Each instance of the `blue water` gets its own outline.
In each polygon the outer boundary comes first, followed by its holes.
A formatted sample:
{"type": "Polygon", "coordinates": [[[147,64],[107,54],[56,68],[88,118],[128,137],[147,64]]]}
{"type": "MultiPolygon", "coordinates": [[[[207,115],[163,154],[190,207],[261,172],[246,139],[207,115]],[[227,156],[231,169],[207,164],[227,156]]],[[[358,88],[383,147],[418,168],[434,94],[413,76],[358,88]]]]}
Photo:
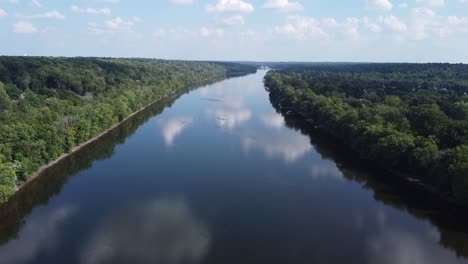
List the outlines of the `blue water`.
{"type": "Polygon", "coordinates": [[[264,70],[251,75],[226,80],[191,91],[172,102],[162,103],[137,121],[133,121],[48,171],[12,199],[9,204],[1,208],[0,233],[0,263],[311,263],[381,263],[398,264],[467,263],[468,232],[451,221],[451,215],[441,217],[426,206],[418,207],[407,200],[396,198],[401,190],[378,181],[376,173],[342,164],[339,150],[330,150],[292,125],[286,125],[285,120],[272,106],[263,85],[264,70]]]}

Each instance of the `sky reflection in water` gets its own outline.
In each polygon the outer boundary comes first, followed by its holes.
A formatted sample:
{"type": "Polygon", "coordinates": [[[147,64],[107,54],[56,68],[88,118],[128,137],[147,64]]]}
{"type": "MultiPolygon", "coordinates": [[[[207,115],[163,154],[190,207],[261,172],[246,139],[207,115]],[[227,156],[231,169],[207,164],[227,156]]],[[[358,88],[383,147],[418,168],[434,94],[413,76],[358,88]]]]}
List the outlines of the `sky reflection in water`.
{"type": "MultiPolygon", "coordinates": [[[[287,127],[284,118],[272,108],[262,82],[265,70],[253,75],[231,79],[201,88],[181,97],[177,102],[160,115],[142,121],[141,126],[117,147],[102,140],[96,151],[111,149],[107,159],[94,161],[93,166],[83,170],[62,183],[59,193],[50,192],[48,202],[41,201],[25,216],[19,215],[22,224],[0,229],[4,243],[0,245],[0,263],[76,263],[83,264],[106,263],[330,263],[408,264],[468,263],[454,252],[467,247],[467,234],[441,228],[431,223],[424,214],[405,209],[405,204],[396,204],[375,197],[385,197],[380,190],[368,185],[362,173],[335,163],[331,152],[312,145],[309,137],[294,129],[287,127]],[[453,245],[444,247],[439,242],[443,239],[453,245]]],[[[27,189],[12,204],[20,209],[30,203],[53,182],[39,179],[36,185],[27,189]]]]}

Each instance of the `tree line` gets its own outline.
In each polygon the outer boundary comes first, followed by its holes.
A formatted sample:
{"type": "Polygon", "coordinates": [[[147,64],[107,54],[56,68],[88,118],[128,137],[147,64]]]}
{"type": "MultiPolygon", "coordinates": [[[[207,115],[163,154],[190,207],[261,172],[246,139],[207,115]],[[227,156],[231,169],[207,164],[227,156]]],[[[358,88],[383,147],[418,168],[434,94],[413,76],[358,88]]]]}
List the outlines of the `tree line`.
{"type": "Polygon", "coordinates": [[[436,189],[439,193],[450,196],[458,202],[467,203],[468,196],[468,65],[458,64],[319,64],[315,65],[292,65],[276,71],[270,71],[265,78],[265,83],[269,90],[272,102],[286,114],[297,114],[309,122],[312,126],[325,132],[347,145],[362,158],[373,161],[385,168],[415,177],[436,189]]]}
{"type": "Polygon", "coordinates": [[[174,61],[147,59],[76,58],[24,57],[0,57],[0,202],[5,201],[14,193],[18,184],[27,180],[42,166],[71,150],[76,146],[92,138],[127,117],[132,113],[153,102],[174,93],[182,88],[244,74],[255,72],[256,67],[230,63],[222,63],[174,61]]]}

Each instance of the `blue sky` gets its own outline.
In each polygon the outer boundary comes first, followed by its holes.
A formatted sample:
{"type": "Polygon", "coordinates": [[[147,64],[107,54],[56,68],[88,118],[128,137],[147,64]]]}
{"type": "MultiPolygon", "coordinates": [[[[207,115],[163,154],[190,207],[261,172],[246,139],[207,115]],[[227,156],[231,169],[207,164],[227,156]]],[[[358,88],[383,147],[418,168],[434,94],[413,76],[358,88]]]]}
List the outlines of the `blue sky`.
{"type": "Polygon", "coordinates": [[[139,57],[174,59],[209,60],[313,61],[353,61],[456,62],[468,62],[468,0],[286,0],[76,0],[0,0],[0,55],[86,56],[139,57]]]}

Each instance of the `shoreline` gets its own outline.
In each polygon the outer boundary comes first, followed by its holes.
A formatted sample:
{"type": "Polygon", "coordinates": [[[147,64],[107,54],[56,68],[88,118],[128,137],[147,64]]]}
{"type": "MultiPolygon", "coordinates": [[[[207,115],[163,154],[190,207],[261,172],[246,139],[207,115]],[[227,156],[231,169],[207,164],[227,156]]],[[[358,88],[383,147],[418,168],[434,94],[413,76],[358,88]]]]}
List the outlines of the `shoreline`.
{"type": "Polygon", "coordinates": [[[155,104],[167,98],[169,98],[177,92],[173,92],[158,99],[145,106],[134,112],[122,120],[116,123],[110,127],[101,132],[97,135],[86,141],[76,146],[68,152],[64,153],[54,160],[40,167],[28,180],[21,183],[16,186],[16,190],[10,198],[26,187],[28,184],[37,179],[41,176],[44,171],[57,164],[66,158],[74,154],[83,148],[92,143],[98,140],[113,130],[117,128],[130,119],[136,115],[150,107],[155,104]]]}
{"type": "MultiPolygon", "coordinates": [[[[377,161],[371,159],[360,157],[360,155],[339,137],[336,137],[331,134],[325,129],[324,129],[306,117],[305,113],[299,112],[294,115],[294,118],[302,122],[304,125],[309,126],[308,129],[312,132],[318,133],[319,136],[326,136],[330,138],[335,142],[339,142],[344,145],[347,150],[351,153],[355,154],[358,160],[370,162],[374,162],[375,164],[370,166],[372,167],[380,169],[391,175],[398,177],[399,180],[403,182],[407,185],[417,189],[422,190],[428,194],[449,205],[458,208],[466,208],[468,204],[458,202],[452,195],[448,195],[448,193],[440,190],[432,184],[426,182],[417,175],[391,168],[386,167],[377,161]]],[[[285,118],[289,115],[279,107],[278,109],[285,118]]]]}
{"type": "MultiPolygon", "coordinates": [[[[204,82],[211,82],[208,80],[204,80],[188,86],[179,88],[177,90],[163,96],[132,113],[121,121],[116,123],[110,127],[104,130],[97,135],[73,148],[73,149],[65,153],[64,153],[54,160],[42,166],[27,180],[21,183],[16,185],[16,188],[13,194],[4,202],[0,202],[0,204],[7,203],[10,199],[12,197],[22,190],[32,182],[40,177],[44,171],[57,164],[66,158],[74,154],[90,144],[98,140],[130,119],[155,104],[160,102],[165,99],[169,99],[176,94],[186,89],[191,89],[188,87],[194,87],[198,88],[202,87],[204,82]]],[[[220,76],[219,75],[219,80],[227,79],[226,76],[220,76]]],[[[216,81],[218,78],[212,78],[214,79],[210,81],[216,81]]]]}

